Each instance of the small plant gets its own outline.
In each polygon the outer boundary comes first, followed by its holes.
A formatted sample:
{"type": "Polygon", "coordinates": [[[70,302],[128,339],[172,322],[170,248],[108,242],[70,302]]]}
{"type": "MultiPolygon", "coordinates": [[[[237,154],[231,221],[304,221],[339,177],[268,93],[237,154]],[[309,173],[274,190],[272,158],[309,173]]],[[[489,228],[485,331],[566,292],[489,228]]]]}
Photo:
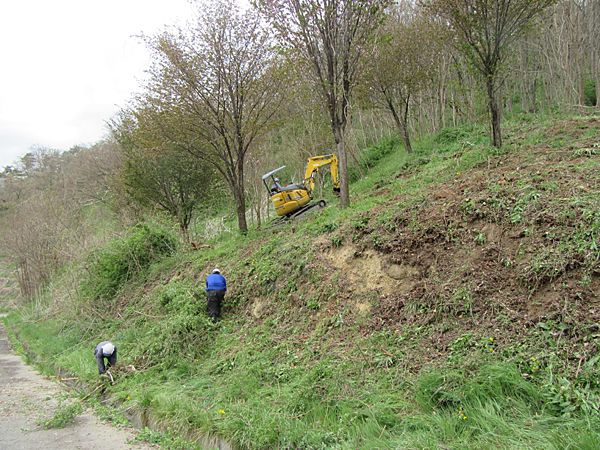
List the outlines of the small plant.
{"type": "Polygon", "coordinates": [[[478,232],[474,239],[476,244],[479,245],[484,245],[486,242],[486,236],[484,233],[480,232],[478,232]]]}
{"type": "Polygon", "coordinates": [[[483,347],[485,350],[486,351],[490,353],[494,353],[495,351],[495,345],[496,345],[495,341],[493,337],[489,337],[483,341],[483,347]]]}
{"type": "Polygon", "coordinates": [[[460,208],[464,215],[471,216],[475,211],[476,206],[474,200],[469,198],[467,198],[460,204],[460,208]]]}
{"type": "Polygon", "coordinates": [[[337,235],[331,237],[331,242],[332,246],[336,248],[340,247],[343,243],[343,239],[341,236],[337,235]]]}
{"type": "Polygon", "coordinates": [[[329,222],[322,225],[321,224],[320,231],[323,233],[328,233],[336,230],[339,226],[340,225],[336,222],[329,222]]]}
{"type": "Polygon", "coordinates": [[[462,286],[456,290],[451,299],[451,303],[453,306],[456,312],[463,312],[471,314],[472,312],[473,301],[473,297],[471,292],[468,287],[462,286]]]}
{"type": "Polygon", "coordinates": [[[37,423],[45,429],[54,429],[63,428],[73,423],[76,417],[83,412],[83,407],[80,402],[72,403],[64,406],[61,401],[53,416],[45,420],[40,421],[37,423]]]}
{"type": "Polygon", "coordinates": [[[320,304],[319,299],[316,297],[310,297],[306,302],[306,307],[311,310],[315,311],[319,310],[321,305],[320,304]]]}
{"type": "Polygon", "coordinates": [[[510,213],[510,222],[514,224],[521,222],[526,209],[529,205],[535,202],[539,199],[541,195],[538,191],[534,190],[530,190],[518,198],[510,213]]]}
{"type": "Polygon", "coordinates": [[[129,421],[122,411],[114,407],[104,405],[98,401],[95,401],[93,404],[94,411],[100,420],[105,422],[109,422],[117,426],[125,426],[129,425],[129,421]]]}
{"type": "Polygon", "coordinates": [[[132,443],[141,442],[145,442],[153,444],[157,444],[162,448],[173,450],[189,450],[200,449],[200,446],[191,442],[185,440],[179,437],[175,437],[169,433],[166,433],[155,431],[145,427],[132,441],[132,443]]]}
{"type": "Polygon", "coordinates": [[[362,231],[366,229],[368,225],[369,221],[369,217],[360,217],[362,218],[352,221],[352,225],[355,230],[362,231]]]}
{"type": "Polygon", "coordinates": [[[373,246],[376,250],[383,250],[385,246],[385,241],[383,237],[379,235],[375,234],[371,238],[373,246]]]}
{"type": "Polygon", "coordinates": [[[573,157],[590,157],[595,156],[600,154],[600,144],[594,144],[593,146],[585,148],[580,148],[573,151],[572,154],[573,157]]]}

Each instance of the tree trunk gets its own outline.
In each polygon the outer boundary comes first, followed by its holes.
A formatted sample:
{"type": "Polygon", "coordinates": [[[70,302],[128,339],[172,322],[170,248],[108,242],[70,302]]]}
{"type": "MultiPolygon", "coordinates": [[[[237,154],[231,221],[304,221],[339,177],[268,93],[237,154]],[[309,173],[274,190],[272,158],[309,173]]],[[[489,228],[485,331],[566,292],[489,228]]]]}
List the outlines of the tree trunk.
{"type": "Polygon", "coordinates": [[[243,192],[243,188],[236,188],[236,192],[234,194],[236,206],[236,210],[238,222],[238,227],[241,234],[246,234],[248,230],[246,218],[245,197],[243,192]]]}
{"type": "Polygon", "coordinates": [[[259,198],[258,203],[258,204],[256,208],[257,229],[260,229],[261,227],[261,203],[259,198]]]}
{"type": "Polygon", "coordinates": [[[492,142],[493,146],[500,148],[502,145],[501,133],[500,124],[500,113],[496,95],[494,83],[494,79],[492,76],[488,76],[486,80],[487,93],[488,97],[488,103],[491,120],[492,142]]]}
{"type": "Polygon", "coordinates": [[[340,206],[344,208],[348,207],[350,203],[349,194],[348,165],[347,156],[345,146],[345,132],[338,127],[334,131],[334,135],[336,143],[336,149],[339,162],[340,192],[340,206]]]}
{"type": "Polygon", "coordinates": [[[180,222],[180,231],[185,243],[189,244],[190,242],[190,238],[189,234],[188,225],[184,223],[180,222]]]}
{"type": "Polygon", "coordinates": [[[405,106],[404,110],[402,113],[402,117],[399,115],[391,99],[386,96],[386,100],[390,111],[393,117],[395,123],[400,133],[407,153],[412,153],[412,147],[410,141],[408,128],[407,124],[408,106],[408,101],[404,102],[405,106]]]}
{"type": "Polygon", "coordinates": [[[238,157],[237,166],[237,176],[234,182],[234,186],[233,186],[237,217],[238,221],[238,227],[241,234],[247,234],[248,228],[246,218],[246,207],[244,187],[244,182],[243,159],[238,157]]]}
{"type": "Polygon", "coordinates": [[[534,78],[531,84],[530,91],[530,105],[528,111],[531,113],[535,113],[538,111],[537,104],[537,77],[534,77],[534,78]]]}

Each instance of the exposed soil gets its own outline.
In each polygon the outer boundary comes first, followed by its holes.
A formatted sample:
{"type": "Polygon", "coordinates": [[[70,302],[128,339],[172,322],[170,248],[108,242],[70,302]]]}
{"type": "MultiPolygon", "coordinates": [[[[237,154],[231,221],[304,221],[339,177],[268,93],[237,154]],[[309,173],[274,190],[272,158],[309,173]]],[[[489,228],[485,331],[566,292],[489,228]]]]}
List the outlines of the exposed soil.
{"type": "MultiPolygon", "coordinates": [[[[574,366],[591,357],[599,350],[594,342],[584,342],[583,336],[600,323],[600,257],[594,247],[594,233],[600,209],[600,172],[597,165],[598,155],[581,156],[576,150],[590,145],[589,139],[570,142],[566,148],[554,149],[543,146],[529,148],[490,159],[486,163],[449,183],[435,187],[422,204],[405,209],[398,208],[393,218],[385,223],[377,222],[374,214],[366,218],[359,229],[348,227],[337,232],[353,242],[322,252],[322,261],[340,274],[341,297],[359,314],[368,308],[372,320],[364,324],[364,334],[376,329],[389,329],[401,334],[409,327],[428,327],[428,332],[415,350],[412,362],[416,368],[443,360],[453,342],[464,333],[493,336],[498,345],[515,344],[528,338],[541,321],[561,323],[564,344],[568,343],[579,356],[574,366]],[[371,292],[375,298],[370,309],[361,304],[365,292],[371,292]]],[[[600,127],[600,122],[595,119],[587,123],[562,123],[547,131],[549,135],[571,131],[576,139],[586,127],[600,127]]],[[[400,197],[385,205],[385,209],[395,209],[400,197]]]]}
{"type": "Polygon", "coordinates": [[[90,450],[141,449],[158,448],[142,444],[128,444],[134,436],[132,429],[115,428],[101,422],[87,410],[78,416],[72,424],[64,428],[44,430],[37,422],[52,417],[59,405],[58,398],[66,394],[60,386],[38,374],[23,362],[20,357],[14,354],[11,350],[4,328],[0,325],[0,448],[15,450],[36,449],[61,450],[80,449],[90,450]]]}

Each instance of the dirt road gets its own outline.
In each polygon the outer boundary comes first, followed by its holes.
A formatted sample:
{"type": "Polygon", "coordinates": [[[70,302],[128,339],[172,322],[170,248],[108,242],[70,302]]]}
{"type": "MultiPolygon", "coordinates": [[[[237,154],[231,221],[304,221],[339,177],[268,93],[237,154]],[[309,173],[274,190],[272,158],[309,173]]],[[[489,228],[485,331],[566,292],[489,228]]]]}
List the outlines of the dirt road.
{"type": "Polygon", "coordinates": [[[61,386],[39,375],[11,351],[4,328],[0,322],[0,449],[21,450],[38,449],[51,450],[91,449],[98,450],[134,449],[139,450],[153,448],[142,444],[127,444],[133,436],[133,431],[113,427],[100,422],[94,415],[87,411],[77,417],[74,423],[64,428],[45,430],[35,422],[52,417],[58,406],[58,400],[64,392],[61,386]]]}

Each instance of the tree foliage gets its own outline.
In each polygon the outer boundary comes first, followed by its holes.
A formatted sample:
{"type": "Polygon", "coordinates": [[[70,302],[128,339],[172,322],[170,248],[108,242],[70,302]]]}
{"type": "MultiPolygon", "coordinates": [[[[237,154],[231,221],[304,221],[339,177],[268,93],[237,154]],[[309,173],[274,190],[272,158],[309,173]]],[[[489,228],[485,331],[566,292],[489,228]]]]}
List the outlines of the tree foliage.
{"type": "Polygon", "coordinates": [[[166,123],[168,113],[156,113],[150,108],[144,108],[140,104],[136,110],[122,111],[118,119],[112,122],[112,133],[121,145],[124,162],[121,174],[121,179],[129,196],[142,206],[158,207],[172,216],[177,222],[184,237],[189,240],[188,229],[196,208],[203,203],[208,204],[214,179],[213,175],[214,169],[203,161],[176,146],[161,133],[160,123],[166,123]]]}
{"type": "Polygon", "coordinates": [[[366,69],[366,80],[373,99],[389,111],[393,118],[395,124],[402,137],[406,151],[410,153],[412,149],[409,134],[408,119],[411,102],[414,97],[434,81],[438,67],[437,60],[442,52],[440,42],[446,31],[438,24],[416,10],[411,2],[401,2],[389,11],[386,22],[378,31],[370,52],[369,65],[366,69]]]}
{"type": "Polygon", "coordinates": [[[228,0],[215,0],[198,6],[199,12],[198,20],[187,29],[176,33],[166,32],[148,40],[153,53],[154,63],[151,73],[152,77],[148,90],[157,111],[168,110],[176,114],[177,119],[163,128],[173,144],[214,167],[227,183],[235,201],[239,228],[242,233],[247,231],[244,175],[246,156],[271,125],[282,98],[278,93],[281,81],[274,70],[275,54],[269,32],[254,10],[242,12],[234,1],[228,0]]]}

